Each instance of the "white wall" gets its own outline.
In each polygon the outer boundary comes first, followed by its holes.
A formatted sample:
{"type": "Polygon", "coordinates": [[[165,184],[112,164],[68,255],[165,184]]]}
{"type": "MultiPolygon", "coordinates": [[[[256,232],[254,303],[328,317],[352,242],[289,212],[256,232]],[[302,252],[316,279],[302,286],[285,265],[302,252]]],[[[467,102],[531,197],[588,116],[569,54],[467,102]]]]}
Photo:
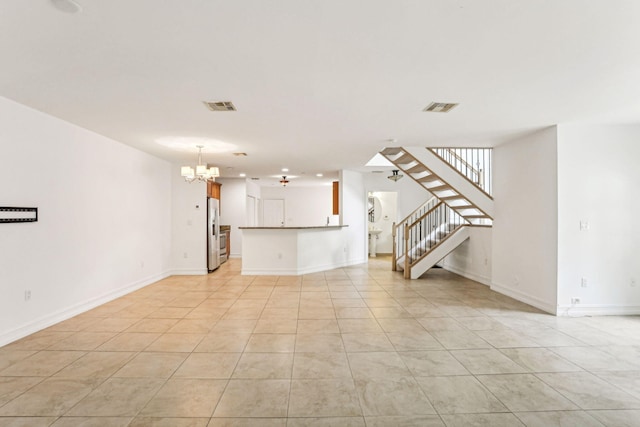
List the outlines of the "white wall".
{"type": "Polygon", "coordinates": [[[640,314],[640,229],[638,225],[640,174],[638,163],[640,156],[640,126],[591,126],[561,125],[558,132],[558,162],[559,166],[558,185],[558,294],[559,315],[565,313],[573,297],[580,298],[581,303],[571,309],[571,313],[608,314],[640,314]],[[589,223],[588,230],[580,230],[580,221],[589,223]],[[582,278],[587,279],[587,287],[582,287],[582,278]]]}
{"type": "Polygon", "coordinates": [[[403,219],[433,196],[423,187],[412,179],[406,176],[396,182],[390,180],[386,177],[391,174],[390,170],[383,173],[367,173],[363,174],[366,191],[371,192],[380,191],[393,192],[397,192],[397,204],[398,212],[397,216],[394,220],[397,222],[403,219]]]}
{"type": "Polygon", "coordinates": [[[552,313],[556,312],[557,244],[558,227],[557,212],[557,146],[556,127],[551,127],[514,142],[495,147],[493,157],[495,213],[493,227],[492,260],[492,289],[552,313]]]}
{"type": "Polygon", "coordinates": [[[0,97],[0,205],[34,207],[39,209],[39,222],[16,224],[0,224],[0,346],[152,282],[168,275],[170,268],[171,218],[171,167],[169,163],[99,135],[0,97]],[[31,290],[31,301],[25,301],[25,290],[31,290]]]}
{"type": "Polygon", "coordinates": [[[457,274],[490,286],[492,279],[492,243],[493,229],[490,227],[469,227],[470,238],[463,243],[447,256],[440,265],[444,268],[457,274]]]}
{"type": "Polygon", "coordinates": [[[261,187],[261,194],[262,200],[271,199],[283,199],[285,204],[285,226],[289,227],[304,226],[313,226],[326,225],[328,217],[332,217],[332,186],[299,187],[295,187],[269,186],[261,187]]]}
{"type": "Polygon", "coordinates": [[[341,225],[349,225],[346,229],[347,239],[347,251],[346,265],[358,264],[367,262],[368,257],[367,252],[368,227],[367,226],[367,194],[363,174],[354,171],[342,170],[340,173],[340,187],[339,191],[340,207],[340,221],[341,225]]]}
{"type": "Polygon", "coordinates": [[[231,239],[230,246],[231,250],[230,257],[240,257],[242,253],[242,233],[238,228],[246,225],[247,219],[246,202],[248,183],[245,179],[239,178],[220,178],[216,180],[222,184],[221,189],[221,217],[220,221],[221,225],[231,225],[231,239]]]}
{"type": "Polygon", "coordinates": [[[180,165],[173,165],[171,174],[173,191],[172,204],[172,218],[171,233],[172,237],[171,254],[171,264],[172,274],[179,275],[194,275],[207,274],[207,183],[196,181],[189,183],[184,181],[180,174],[180,165]]]}

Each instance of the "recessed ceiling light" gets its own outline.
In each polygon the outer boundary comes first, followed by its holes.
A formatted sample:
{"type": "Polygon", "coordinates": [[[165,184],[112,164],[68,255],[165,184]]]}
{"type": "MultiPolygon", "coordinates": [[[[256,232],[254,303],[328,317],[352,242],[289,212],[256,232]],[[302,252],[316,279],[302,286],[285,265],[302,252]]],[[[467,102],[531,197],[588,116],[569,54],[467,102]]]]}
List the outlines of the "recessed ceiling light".
{"type": "Polygon", "coordinates": [[[287,168],[282,168],[281,171],[283,172],[287,172],[290,170],[287,168]]]}
{"type": "Polygon", "coordinates": [[[241,173],[240,172],[239,177],[246,177],[246,174],[245,173],[241,173]]]}
{"type": "Polygon", "coordinates": [[[459,104],[457,103],[445,103],[433,102],[423,109],[424,112],[439,112],[446,113],[448,112],[459,104]]]}
{"type": "Polygon", "coordinates": [[[317,173],[316,176],[319,177],[323,177],[323,174],[321,173],[317,173]]]}
{"type": "Polygon", "coordinates": [[[203,101],[203,102],[208,109],[212,111],[218,112],[219,111],[237,111],[236,108],[231,101],[221,101],[213,102],[203,101]]]}

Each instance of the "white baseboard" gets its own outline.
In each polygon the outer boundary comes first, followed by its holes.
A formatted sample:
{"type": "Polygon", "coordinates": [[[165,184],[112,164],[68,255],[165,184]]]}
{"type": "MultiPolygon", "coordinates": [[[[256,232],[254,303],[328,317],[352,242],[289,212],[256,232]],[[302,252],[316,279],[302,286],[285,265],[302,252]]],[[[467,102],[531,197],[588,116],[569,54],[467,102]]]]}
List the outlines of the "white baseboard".
{"type": "Polygon", "coordinates": [[[537,308],[551,314],[556,314],[556,305],[552,303],[542,300],[537,297],[530,295],[520,291],[515,290],[506,286],[495,283],[491,283],[490,288],[497,292],[515,299],[519,301],[537,308]]]}
{"type": "Polygon", "coordinates": [[[368,261],[356,260],[350,260],[339,263],[335,263],[323,265],[313,266],[305,268],[285,268],[277,269],[277,268],[265,270],[259,269],[249,269],[243,268],[240,273],[243,275],[269,275],[294,276],[314,273],[333,270],[334,269],[365,263],[368,261]]]}
{"type": "Polygon", "coordinates": [[[478,275],[458,268],[453,266],[450,266],[445,264],[442,268],[449,271],[466,278],[491,287],[491,278],[483,276],[478,275]]]}
{"type": "Polygon", "coordinates": [[[170,271],[170,275],[172,276],[189,275],[204,275],[208,274],[208,269],[204,268],[206,269],[174,269],[170,271]]]}
{"type": "Polygon", "coordinates": [[[160,274],[145,278],[111,291],[102,295],[74,305],[68,308],[43,316],[15,329],[0,334],[0,347],[46,328],[118,298],[158,281],[170,276],[170,272],[165,272],[160,274]]]}
{"type": "Polygon", "coordinates": [[[640,306],[629,306],[607,305],[594,304],[590,305],[584,304],[580,304],[579,306],[563,305],[558,305],[556,313],[557,316],[579,317],[584,316],[611,316],[634,315],[640,315],[640,306]]]}

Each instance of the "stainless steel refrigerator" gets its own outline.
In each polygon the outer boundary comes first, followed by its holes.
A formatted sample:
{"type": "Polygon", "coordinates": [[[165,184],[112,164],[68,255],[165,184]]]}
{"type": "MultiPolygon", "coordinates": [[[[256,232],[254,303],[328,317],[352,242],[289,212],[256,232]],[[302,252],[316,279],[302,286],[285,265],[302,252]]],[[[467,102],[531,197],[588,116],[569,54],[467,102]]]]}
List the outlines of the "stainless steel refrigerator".
{"type": "Polygon", "coordinates": [[[220,253],[219,208],[219,200],[214,198],[208,198],[207,211],[208,220],[207,223],[207,261],[208,269],[210,272],[216,269],[220,266],[220,253]]]}

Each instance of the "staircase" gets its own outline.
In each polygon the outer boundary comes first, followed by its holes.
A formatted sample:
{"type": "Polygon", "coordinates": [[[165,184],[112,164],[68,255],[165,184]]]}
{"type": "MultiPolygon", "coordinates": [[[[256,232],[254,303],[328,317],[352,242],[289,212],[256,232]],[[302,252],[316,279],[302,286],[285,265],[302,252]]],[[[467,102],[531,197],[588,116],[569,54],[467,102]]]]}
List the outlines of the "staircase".
{"type": "Polygon", "coordinates": [[[492,222],[493,206],[493,198],[485,189],[490,181],[490,175],[484,173],[491,164],[474,167],[465,158],[467,154],[456,149],[430,149],[422,147],[389,147],[380,153],[398,168],[432,194],[432,198],[393,228],[394,244],[392,270],[404,270],[404,277],[408,279],[418,278],[466,240],[470,237],[469,226],[490,226],[492,222]]]}

